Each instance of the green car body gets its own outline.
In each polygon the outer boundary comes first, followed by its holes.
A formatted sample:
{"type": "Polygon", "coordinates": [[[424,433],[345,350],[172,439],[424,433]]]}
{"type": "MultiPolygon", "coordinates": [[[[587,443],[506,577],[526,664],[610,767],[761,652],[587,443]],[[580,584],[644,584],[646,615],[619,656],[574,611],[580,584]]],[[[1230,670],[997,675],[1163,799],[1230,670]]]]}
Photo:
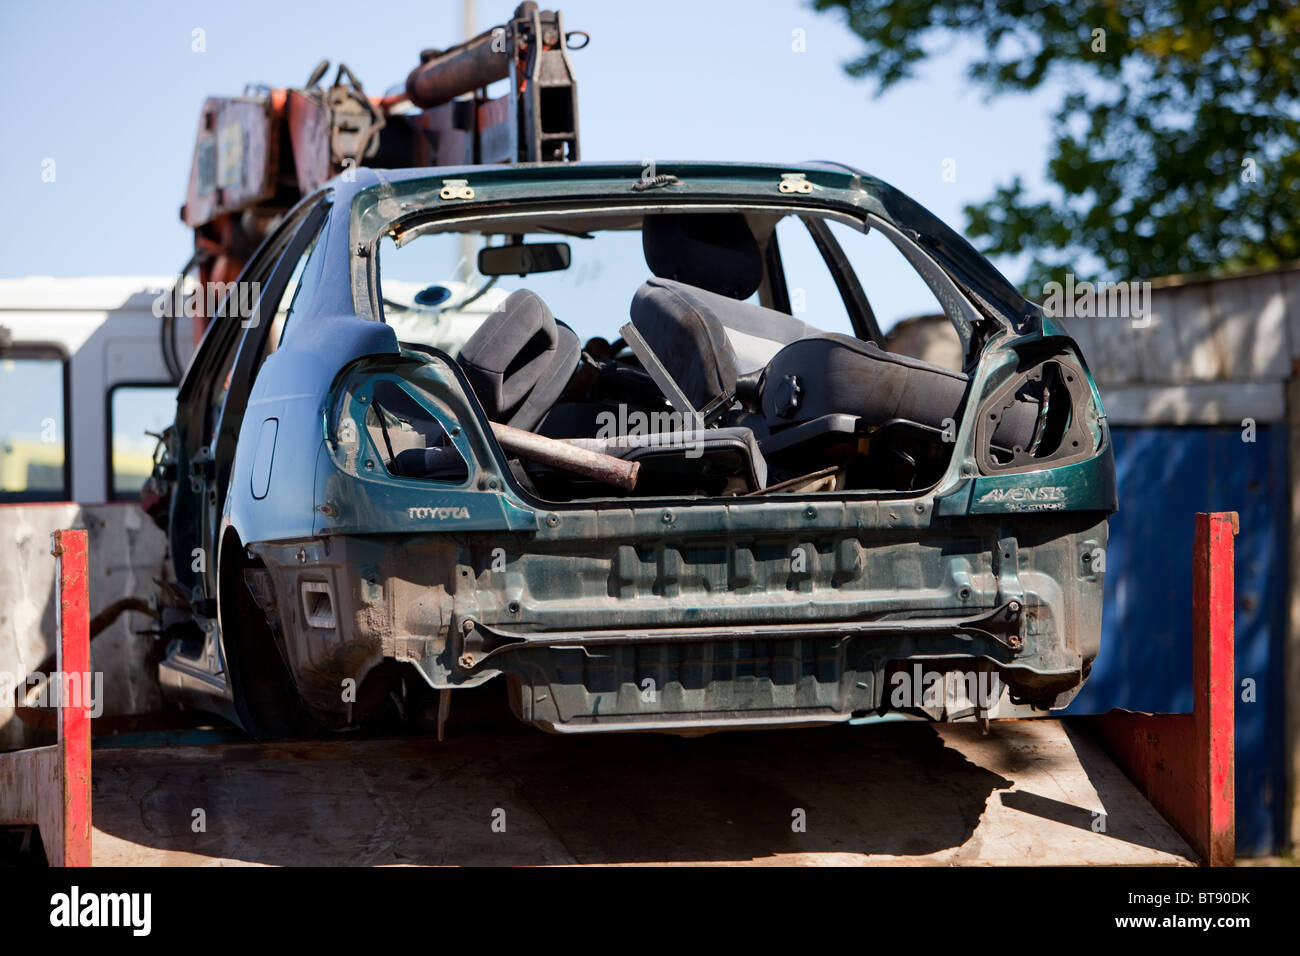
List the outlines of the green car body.
{"type": "Polygon", "coordinates": [[[1076,345],[956,234],[895,189],[857,171],[822,163],[791,167],[684,163],[659,165],[660,184],[631,164],[357,172],[354,183],[335,179],[288,218],[287,233],[249,265],[273,281],[303,231],[313,229],[302,304],[260,372],[240,355],[257,350],[256,329],[211,331],[182,390],[169,464],[197,479],[173,487],[170,528],[178,581],[194,597],[190,637],[175,641],[162,670],[171,691],[201,706],[224,708],[257,734],[353,725],[407,674],[441,695],[502,680],[519,719],[551,731],[698,730],[835,722],[898,711],[952,721],[986,715],[945,691],[899,704],[894,692],[920,666],[925,672],[997,675],[1011,704],[1041,712],[1069,703],[1099,650],[1108,515],[1116,509],[1115,467],[1102,404],[1076,345]],[[966,351],[971,383],[943,474],[927,489],[542,501],[521,486],[463,372],[449,355],[402,345],[382,321],[376,252],[385,236],[403,242],[450,218],[600,209],[711,208],[812,210],[886,231],[937,291],[966,351]],[[463,481],[437,483],[391,474],[364,420],[379,384],[400,388],[437,418],[468,467],[463,481]],[[990,453],[986,422],[1029,376],[1048,375],[1072,413],[1061,449],[1037,459],[998,460],[990,453]],[[214,420],[210,382],[224,355],[234,372],[214,420]],[[188,559],[197,547],[219,556],[200,571],[188,559]]]}

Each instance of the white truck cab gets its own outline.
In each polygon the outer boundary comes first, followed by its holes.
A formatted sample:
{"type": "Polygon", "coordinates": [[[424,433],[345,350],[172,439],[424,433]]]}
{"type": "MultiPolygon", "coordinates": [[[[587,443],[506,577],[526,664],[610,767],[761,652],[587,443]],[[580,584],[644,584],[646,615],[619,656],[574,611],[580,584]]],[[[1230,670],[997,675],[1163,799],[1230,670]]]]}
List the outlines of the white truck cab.
{"type": "MultiPolygon", "coordinates": [[[[176,391],[161,351],[163,322],[155,313],[155,303],[173,285],[174,278],[129,276],[74,278],[35,277],[0,280],[0,499],[1,503],[75,501],[83,504],[134,499],[151,468],[154,442],[148,432],[158,433],[174,419],[176,391]]],[[[189,320],[181,319],[175,342],[183,363],[192,351],[189,320]]]]}

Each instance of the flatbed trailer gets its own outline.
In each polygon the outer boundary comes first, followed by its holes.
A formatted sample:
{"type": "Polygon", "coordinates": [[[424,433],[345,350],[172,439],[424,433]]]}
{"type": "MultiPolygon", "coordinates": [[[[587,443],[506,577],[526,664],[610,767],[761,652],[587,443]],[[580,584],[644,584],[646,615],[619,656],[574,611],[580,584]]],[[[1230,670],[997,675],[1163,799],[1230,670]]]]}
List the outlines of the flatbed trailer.
{"type": "MultiPolygon", "coordinates": [[[[325,739],[268,743],[231,740],[227,731],[189,728],[100,737],[92,754],[89,719],[78,699],[62,703],[58,744],[0,755],[0,824],[38,824],[50,862],[72,865],[456,865],[689,864],[766,865],[1222,865],[1232,863],[1233,763],[1232,561],[1236,514],[1197,515],[1195,574],[1195,712],[1187,715],[1143,715],[1117,711],[1100,717],[990,721],[989,727],[904,720],[810,730],[730,732],[694,737],[647,734],[551,736],[527,729],[435,738],[325,739]]],[[[85,532],[58,532],[62,620],[58,639],[63,663],[87,667],[85,532]]]]}
{"type": "Polygon", "coordinates": [[[421,738],[127,747],[95,750],[93,864],[102,866],[723,864],[728,865],[1195,865],[1197,855],[1088,734],[1061,720],[999,720],[985,737],[975,725],[931,725],[913,720],[877,726],[715,734],[700,739],[655,735],[588,735],[576,739],[532,733],[451,738],[443,742],[421,738]]]}

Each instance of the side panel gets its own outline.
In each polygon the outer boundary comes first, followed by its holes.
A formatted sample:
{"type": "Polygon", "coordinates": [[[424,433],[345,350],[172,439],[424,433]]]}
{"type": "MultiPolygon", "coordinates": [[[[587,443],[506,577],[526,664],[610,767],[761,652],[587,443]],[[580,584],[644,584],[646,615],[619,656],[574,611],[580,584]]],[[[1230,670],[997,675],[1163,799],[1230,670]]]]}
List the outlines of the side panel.
{"type": "Polygon", "coordinates": [[[313,498],[317,457],[325,435],[325,405],[330,386],[340,368],[362,355],[397,354],[397,339],[391,327],[358,317],[351,310],[347,270],[349,255],[346,210],[334,209],[302,276],[303,295],[286,327],[280,347],[266,359],[253,383],[236,450],[227,517],[245,543],[310,536],[316,520],[313,498]],[[251,494],[253,459],[265,420],[278,418],[273,464],[267,495],[259,499],[251,494]]]}

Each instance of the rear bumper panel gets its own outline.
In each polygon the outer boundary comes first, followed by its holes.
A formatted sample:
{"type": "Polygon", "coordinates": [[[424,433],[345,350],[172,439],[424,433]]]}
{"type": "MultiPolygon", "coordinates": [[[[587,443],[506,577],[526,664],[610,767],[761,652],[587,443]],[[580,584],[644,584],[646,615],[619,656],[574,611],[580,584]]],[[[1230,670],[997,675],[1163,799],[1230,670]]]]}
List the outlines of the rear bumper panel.
{"type": "Polygon", "coordinates": [[[933,670],[997,674],[1014,701],[1061,708],[1078,691],[1098,650],[1104,561],[1107,520],[1095,512],[940,520],[923,534],[842,529],[799,535],[665,535],[639,540],[487,533],[336,536],[254,547],[273,575],[288,662],[305,700],[323,718],[340,709],[338,688],[386,659],[407,662],[439,690],[471,687],[504,676],[520,719],[556,731],[681,728],[831,722],[894,709],[889,676],[916,661],[933,670]],[[309,616],[320,618],[320,583],[328,587],[337,624],[332,630],[309,626],[309,616]]]}

